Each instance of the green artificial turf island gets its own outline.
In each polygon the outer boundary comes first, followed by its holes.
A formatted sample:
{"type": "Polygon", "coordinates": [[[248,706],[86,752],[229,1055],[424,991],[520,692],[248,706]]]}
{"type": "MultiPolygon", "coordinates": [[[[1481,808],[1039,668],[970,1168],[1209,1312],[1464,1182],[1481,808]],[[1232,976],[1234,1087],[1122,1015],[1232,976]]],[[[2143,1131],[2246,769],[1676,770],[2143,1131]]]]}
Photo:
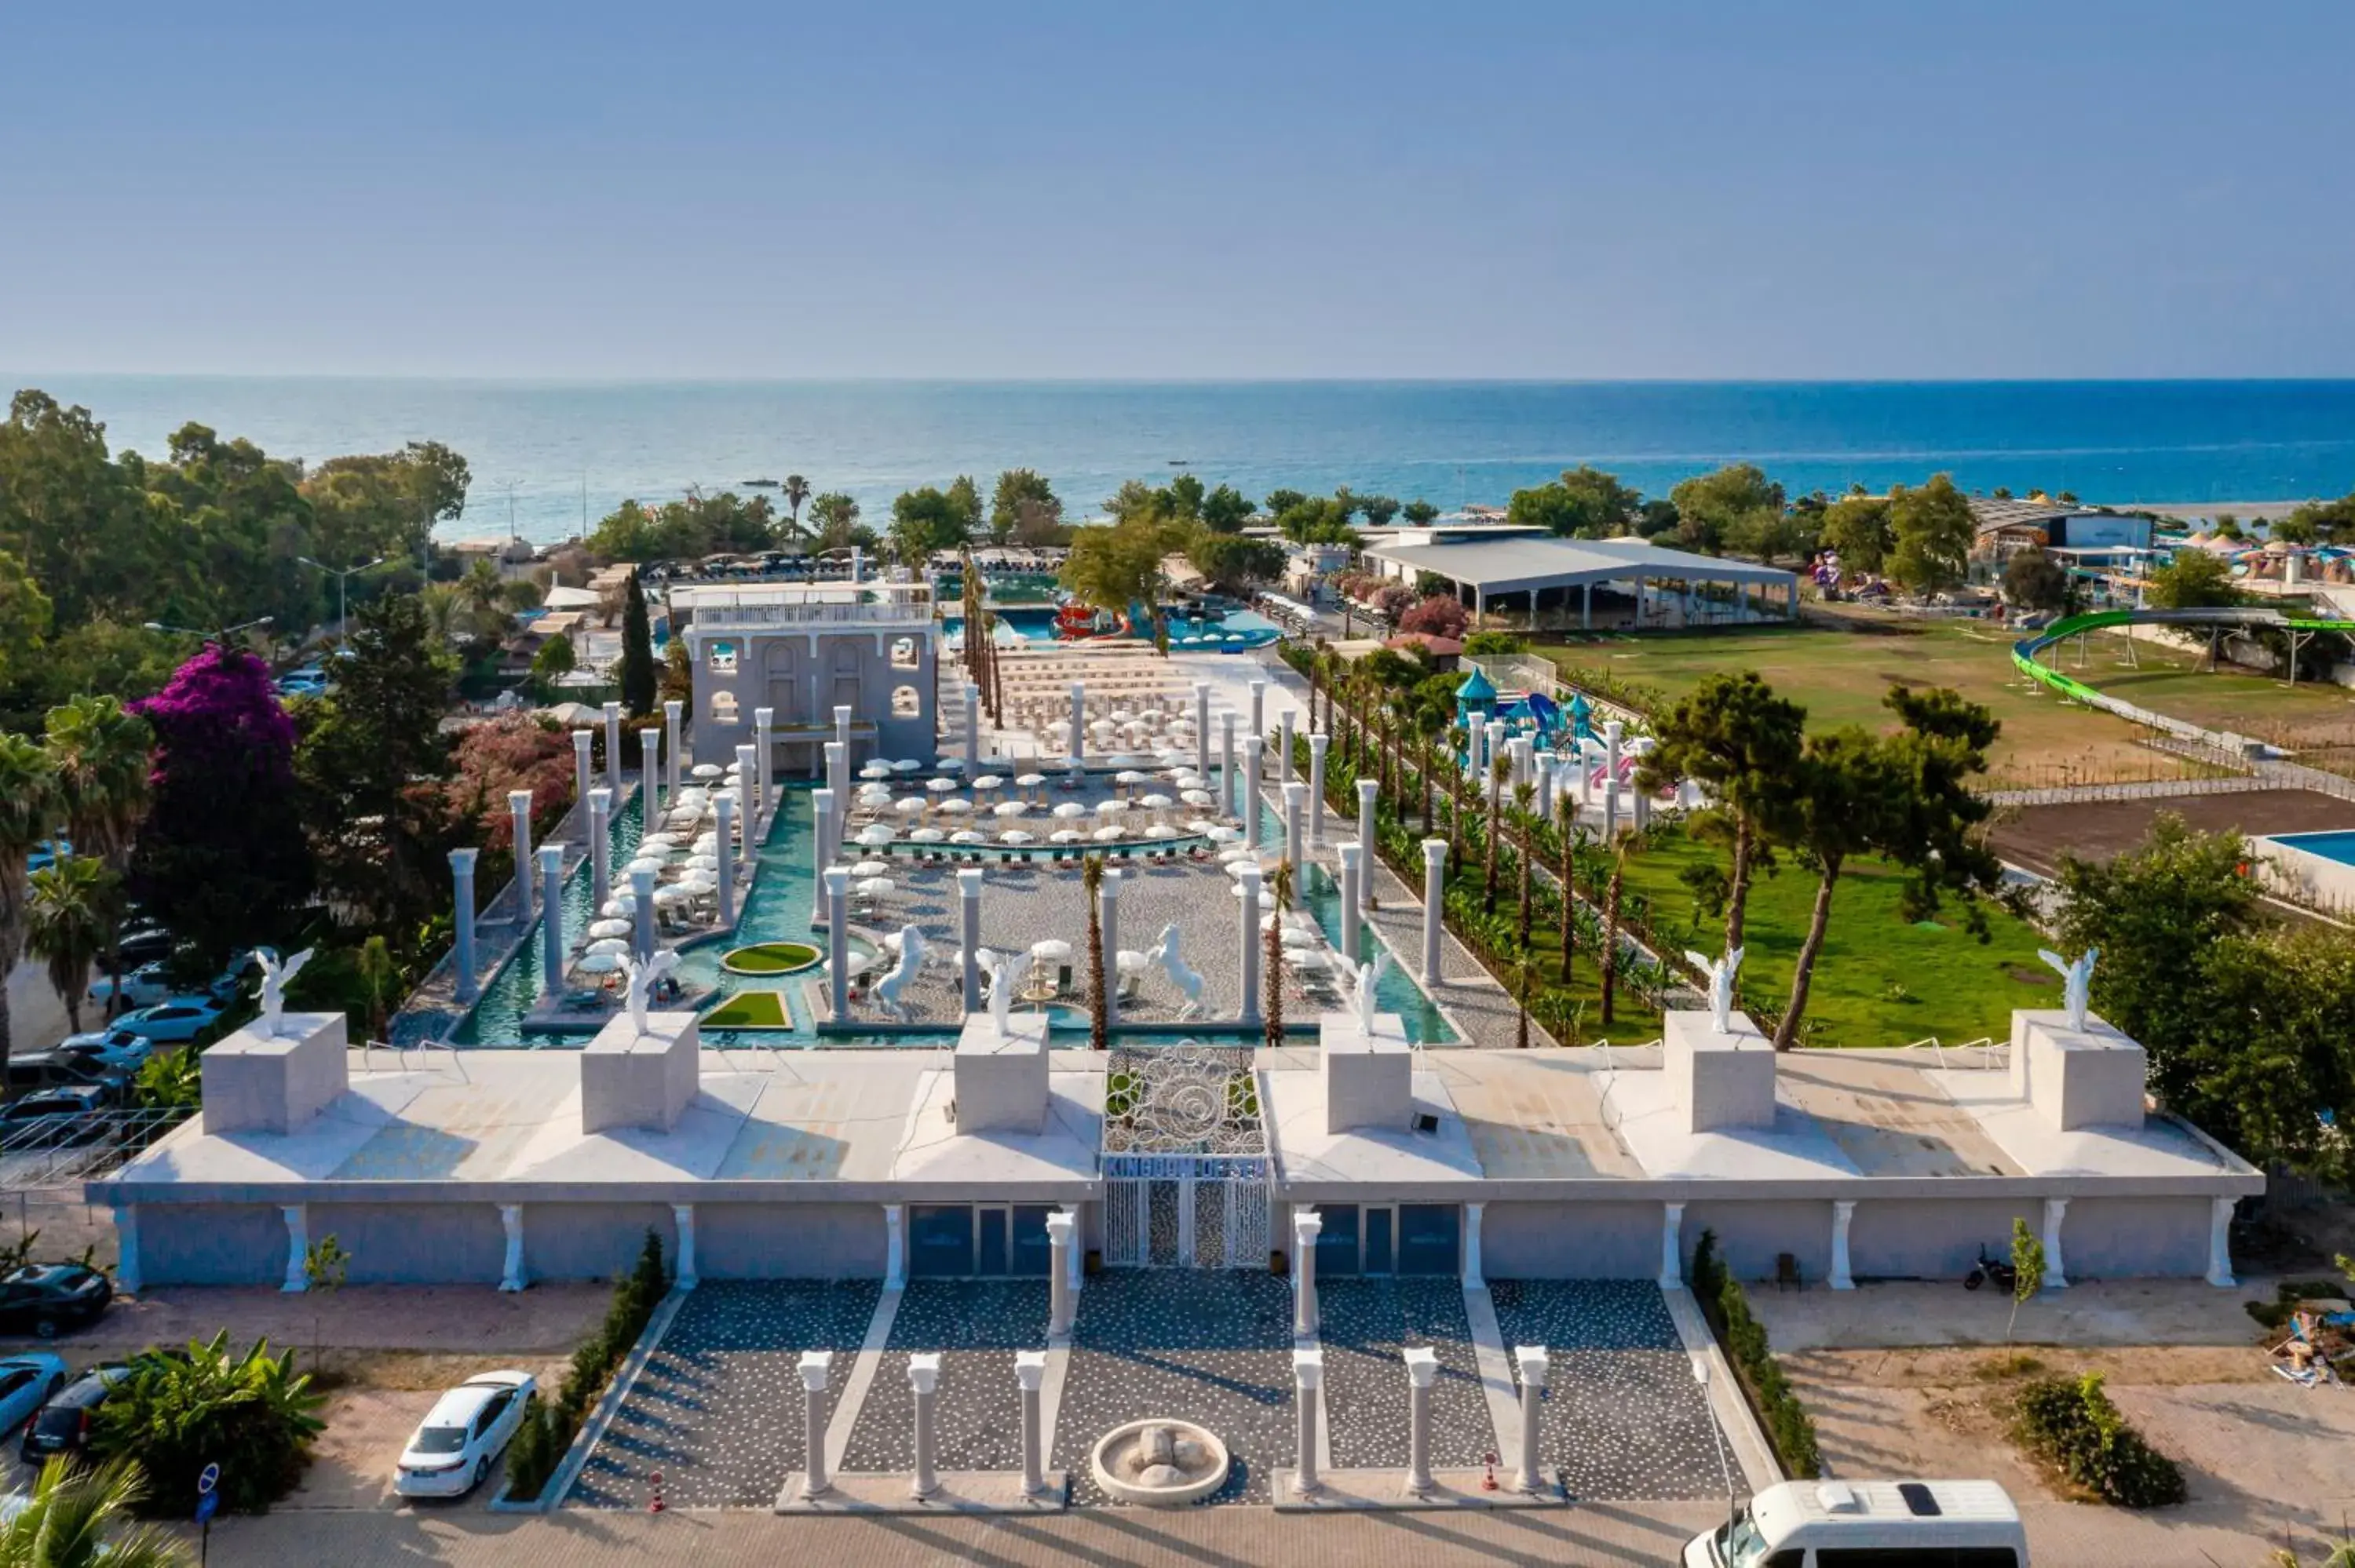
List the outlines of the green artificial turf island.
{"type": "Polygon", "coordinates": [[[772,991],[748,991],[740,992],[703,1016],[701,1025],[714,1029],[789,1029],[792,1022],[783,993],[772,991]]]}
{"type": "Polygon", "coordinates": [[[741,974],[783,974],[805,969],[818,962],[821,955],[813,945],[796,942],[779,941],[755,944],[732,949],[722,958],[722,967],[729,971],[741,974]]]}

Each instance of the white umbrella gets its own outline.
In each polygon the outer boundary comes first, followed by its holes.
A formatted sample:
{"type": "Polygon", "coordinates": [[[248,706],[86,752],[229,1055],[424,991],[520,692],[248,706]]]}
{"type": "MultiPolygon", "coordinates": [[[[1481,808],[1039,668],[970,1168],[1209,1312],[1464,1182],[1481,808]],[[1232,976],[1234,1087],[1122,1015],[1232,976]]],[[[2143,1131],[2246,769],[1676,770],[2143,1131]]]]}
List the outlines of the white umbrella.
{"type": "Polygon", "coordinates": [[[1050,835],[1050,842],[1057,843],[1068,844],[1084,842],[1087,836],[1077,830],[1065,829],[1056,832],[1050,835]]]}
{"type": "Polygon", "coordinates": [[[928,781],[925,787],[928,792],[935,794],[943,794],[954,791],[960,787],[954,779],[944,778],[936,778],[928,781]]]}
{"type": "Polygon", "coordinates": [[[1243,856],[1228,861],[1224,866],[1226,874],[1239,881],[1246,870],[1257,865],[1255,857],[1243,856]]]}
{"type": "Polygon", "coordinates": [[[616,953],[601,952],[585,955],[573,967],[581,972],[598,974],[616,972],[622,968],[622,956],[616,953]]]}
{"type": "Polygon", "coordinates": [[[634,913],[635,898],[634,894],[621,893],[608,899],[599,909],[601,916],[625,920],[634,913]]]}
{"type": "Polygon", "coordinates": [[[693,890],[684,885],[675,885],[657,889],[654,896],[654,901],[657,906],[669,906],[687,902],[694,896],[693,890]]]}
{"type": "Polygon", "coordinates": [[[905,816],[912,816],[920,814],[927,809],[927,802],[920,797],[910,797],[899,800],[893,809],[900,814],[905,816]]]}
{"type": "Polygon", "coordinates": [[[632,934],[633,925],[629,920],[615,917],[604,917],[592,922],[586,927],[586,934],[591,940],[616,937],[626,938],[632,934]]]}
{"type": "Polygon", "coordinates": [[[1028,808],[1028,802],[1017,800],[1000,802],[993,808],[995,813],[998,818],[1008,819],[1018,817],[1025,813],[1028,808]]]}
{"type": "Polygon", "coordinates": [[[1114,782],[1122,786],[1134,786],[1149,782],[1148,775],[1134,769],[1124,769],[1115,774],[1114,782]]]}
{"type": "Polygon", "coordinates": [[[1127,809],[1125,802],[1109,800],[1098,803],[1095,809],[1097,816],[1107,818],[1114,817],[1123,814],[1127,809]]]}
{"type": "Polygon", "coordinates": [[[1216,804],[1216,798],[1211,792],[1198,789],[1190,789],[1184,791],[1180,797],[1187,804],[1199,807],[1208,807],[1216,804]]]}
{"type": "Polygon", "coordinates": [[[709,780],[721,778],[725,770],[719,766],[709,763],[696,765],[691,770],[691,776],[698,779],[709,780]]]}
{"type": "Polygon", "coordinates": [[[1058,938],[1047,938],[1033,944],[1029,950],[1032,958],[1059,962],[1072,958],[1073,949],[1071,942],[1058,938]]]}
{"type": "Polygon", "coordinates": [[[643,849],[677,847],[677,835],[666,832],[655,832],[644,835],[639,842],[639,847],[643,849]]]}
{"type": "Polygon", "coordinates": [[[716,891],[718,885],[715,877],[710,872],[698,871],[682,877],[675,885],[682,890],[694,894],[707,894],[716,891]]]}
{"type": "Polygon", "coordinates": [[[1133,949],[1120,949],[1115,956],[1115,971],[1123,975],[1142,972],[1150,966],[1145,952],[1133,949]]]}
{"type": "Polygon", "coordinates": [[[1058,804],[1054,807],[1051,813],[1055,818],[1068,821],[1082,818],[1089,814],[1088,808],[1080,802],[1068,801],[1058,804]]]}
{"type": "Polygon", "coordinates": [[[915,830],[908,835],[911,842],[928,844],[937,843],[943,842],[944,835],[941,829],[927,827],[915,830]]]}
{"type": "Polygon", "coordinates": [[[981,776],[973,780],[973,787],[977,790],[992,790],[1003,787],[1005,781],[1000,776],[991,774],[981,776]]]}
{"type": "Polygon", "coordinates": [[[1139,803],[1148,809],[1157,810],[1167,809],[1174,803],[1171,798],[1166,794],[1155,793],[1145,796],[1139,803]]]}
{"type": "Polygon", "coordinates": [[[1042,787],[1047,781],[1043,775],[1033,772],[1018,776],[1015,781],[1018,788],[1032,789],[1042,787]]]}
{"type": "MultiPolygon", "coordinates": [[[[878,961],[878,955],[863,951],[854,951],[848,954],[844,968],[847,974],[855,976],[863,973],[875,967],[878,961]]],[[[820,973],[826,974],[833,972],[830,959],[820,964],[820,973]]]]}
{"type": "Polygon", "coordinates": [[[666,863],[663,859],[654,856],[643,856],[631,860],[624,868],[625,873],[633,874],[642,871],[658,873],[666,863]]]}
{"type": "Polygon", "coordinates": [[[879,897],[897,890],[895,883],[888,877],[870,876],[853,884],[853,891],[861,895],[870,897],[879,897]]]}
{"type": "Polygon", "coordinates": [[[938,760],[934,765],[936,771],[961,777],[967,766],[962,758],[949,758],[938,760]]]}
{"type": "Polygon", "coordinates": [[[716,832],[700,834],[692,842],[691,852],[697,853],[709,853],[716,852],[719,845],[719,837],[716,832]]]}
{"type": "Polygon", "coordinates": [[[1217,823],[1192,822],[1188,825],[1202,832],[1214,843],[1230,843],[1238,842],[1243,837],[1240,830],[1217,823]]]}
{"type": "Polygon", "coordinates": [[[1125,836],[1124,830],[1116,826],[1107,826],[1096,830],[1092,836],[1095,842],[1110,843],[1118,841],[1125,836]]]}
{"type": "Polygon", "coordinates": [[[1001,843],[1016,845],[1028,844],[1035,841],[1032,834],[1019,830],[1013,830],[999,833],[998,840],[1001,843]]]}
{"type": "Polygon", "coordinates": [[[1146,835],[1148,839],[1163,840],[1174,839],[1178,836],[1178,830],[1165,823],[1156,823],[1146,827],[1146,835]]]}
{"type": "Polygon", "coordinates": [[[942,800],[937,809],[944,814],[953,815],[969,814],[974,809],[972,801],[960,798],[942,800]]]}
{"type": "Polygon", "coordinates": [[[852,874],[859,877],[880,876],[889,874],[891,869],[889,863],[877,859],[868,859],[858,862],[850,869],[852,874]]]}
{"type": "Polygon", "coordinates": [[[894,834],[890,827],[879,823],[862,830],[856,837],[856,842],[868,847],[878,847],[893,842],[894,834]]]}
{"type": "Polygon", "coordinates": [[[1188,753],[1173,748],[1158,751],[1155,759],[1165,768],[1175,768],[1182,767],[1188,759],[1188,753]]]}
{"type": "Polygon", "coordinates": [[[892,772],[902,775],[914,773],[922,770],[922,764],[918,760],[911,758],[894,759],[890,765],[892,772]]]}
{"type": "Polygon", "coordinates": [[[890,764],[880,759],[874,759],[864,765],[860,770],[860,777],[870,779],[881,779],[889,778],[893,770],[890,764]]]}
{"type": "Polygon", "coordinates": [[[681,789],[677,798],[680,804],[694,807],[704,807],[709,804],[710,790],[698,786],[681,789]]]}
{"type": "Polygon", "coordinates": [[[711,853],[698,853],[688,857],[685,863],[689,871],[717,871],[719,864],[718,855],[711,853]]]}
{"type": "Polygon", "coordinates": [[[616,954],[628,951],[630,944],[623,937],[605,937],[591,942],[584,950],[586,955],[616,954]]]}
{"type": "Polygon", "coordinates": [[[976,844],[985,842],[985,834],[973,830],[962,830],[949,836],[949,842],[959,844],[976,844]]]}
{"type": "Polygon", "coordinates": [[[1282,929],[1279,938],[1281,945],[1287,948],[1315,947],[1319,939],[1315,934],[1296,927],[1286,926],[1282,929]]]}

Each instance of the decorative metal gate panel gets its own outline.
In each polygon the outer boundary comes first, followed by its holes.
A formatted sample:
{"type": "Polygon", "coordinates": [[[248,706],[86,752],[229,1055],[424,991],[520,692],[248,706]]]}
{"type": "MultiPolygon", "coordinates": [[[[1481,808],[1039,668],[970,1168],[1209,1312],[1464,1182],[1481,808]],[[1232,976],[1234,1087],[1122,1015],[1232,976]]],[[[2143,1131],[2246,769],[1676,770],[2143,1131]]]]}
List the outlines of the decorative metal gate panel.
{"type": "Polygon", "coordinates": [[[1265,1266],[1269,1254],[1268,1160],[1262,1157],[1197,1155],[1114,1155],[1106,1157],[1106,1264],[1113,1266],[1223,1268],[1265,1266]]]}

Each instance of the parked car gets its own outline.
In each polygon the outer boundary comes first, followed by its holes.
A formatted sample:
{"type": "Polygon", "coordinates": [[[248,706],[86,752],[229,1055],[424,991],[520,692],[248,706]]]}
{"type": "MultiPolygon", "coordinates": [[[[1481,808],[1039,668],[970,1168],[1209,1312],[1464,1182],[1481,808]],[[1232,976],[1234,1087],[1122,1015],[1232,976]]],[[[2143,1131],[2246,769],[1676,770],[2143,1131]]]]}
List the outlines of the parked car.
{"type": "Polygon", "coordinates": [[[79,1263],[28,1264],[0,1277],[0,1333],[29,1334],[46,1340],[67,1330],[82,1327],[104,1315],[115,1289],[112,1280],[102,1270],[79,1263]]]}
{"type": "Polygon", "coordinates": [[[97,1116],[115,1104],[116,1096],[109,1086],[89,1085],[48,1089],[25,1095],[0,1107],[0,1138],[5,1138],[12,1150],[69,1147],[94,1142],[106,1136],[109,1124],[97,1116]]]}
{"type": "Polygon", "coordinates": [[[158,1044],[187,1043],[219,1020],[226,1010],[224,1003],[209,996],[184,995],[119,1016],[113,1028],[131,1033],[158,1044]]]}
{"type": "Polygon", "coordinates": [[[536,1379],[520,1371],[498,1371],[477,1375],[442,1395],[407,1443],[398,1463],[395,1491],[406,1497],[457,1497],[470,1492],[487,1478],[495,1461],[513,1436],[536,1393],[536,1379]]]}
{"type": "Polygon", "coordinates": [[[153,1054],[155,1043],[133,1032],[112,1027],[67,1036],[56,1048],[59,1052],[74,1055],[110,1072],[136,1074],[153,1054]]]}
{"type": "Polygon", "coordinates": [[[28,1463],[38,1463],[53,1456],[80,1454],[87,1446],[95,1413],[131,1371],[125,1364],[111,1363],[94,1368],[54,1394],[27,1424],[20,1445],[20,1457],[28,1463]]]}
{"type": "Polygon", "coordinates": [[[65,1359],[51,1352],[28,1352],[0,1358],[0,1436],[15,1431],[68,1382],[69,1368],[65,1359]]]}
{"type": "MultiPolygon", "coordinates": [[[[148,1007],[168,1001],[179,989],[170,978],[168,958],[160,958],[144,963],[126,971],[121,980],[121,994],[124,1004],[133,1008],[148,1007]]],[[[116,992],[116,983],[111,977],[101,976],[91,981],[87,993],[89,1000],[103,1006],[116,992]]]]}
{"type": "Polygon", "coordinates": [[[160,927],[150,925],[125,931],[117,944],[121,960],[127,967],[135,967],[170,957],[176,945],[175,939],[170,932],[160,927]]]}
{"type": "Polygon", "coordinates": [[[10,1099],[62,1089],[87,1087],[100,1088],[108,1098],[119,1097],[128,1087],[128,1075],[96,1065],[84,1056],[58,1050],[20,1053],[8,1058],[5,1076],[0,1081],[10,1099]]]}

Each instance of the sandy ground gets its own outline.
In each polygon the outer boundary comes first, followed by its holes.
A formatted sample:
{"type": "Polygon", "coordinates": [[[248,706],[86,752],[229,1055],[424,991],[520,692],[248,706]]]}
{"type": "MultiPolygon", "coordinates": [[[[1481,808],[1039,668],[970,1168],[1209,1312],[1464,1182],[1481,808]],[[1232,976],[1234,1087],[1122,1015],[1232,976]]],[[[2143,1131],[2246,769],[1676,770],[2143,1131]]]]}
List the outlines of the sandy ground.
{"type": "MultiPolygon", "coordinates": [[[[55,1044],[69,1033],[69,1022],[62,1001],[50,984],[40,965],[21,961],[6,979],[10,1017],[10,1049],[29,1050],[55,1044]]],[[[94,1010],[86,1012],[86,1024],[95,1017],[94,1010]]]]}
{"type": "Polygon", "coordinates": [[[1991,844],[2002,858],[2042,874],[2052,874],[2061,853],[2103,862],[2140,843],[2160,813],[2172,811],[2199,831],[2262,833],[2355,829],[2355,803],[2312,791],[2285,789],[2020,808],[2005,813],[1991,833],[1991,844]]]}
{"type": "Polygon", "coordinates": [[[392,1491],[393,1464],[410,1435],[443,1391],[479,1372],[511,1368],[530,1372],[550,1392],[563,1376],[566,1361],[563,1357],[385,1353],[353,1355],[329,1352],[325,1363],[335,1390],[320,1414],[327,1425],[314,1449],[314,1462],[301,1485],[279,1508],[317,1510],[483,1509],[498,1489],[498,1472],[464,1499],[410,1501],[392,1491]]]}

